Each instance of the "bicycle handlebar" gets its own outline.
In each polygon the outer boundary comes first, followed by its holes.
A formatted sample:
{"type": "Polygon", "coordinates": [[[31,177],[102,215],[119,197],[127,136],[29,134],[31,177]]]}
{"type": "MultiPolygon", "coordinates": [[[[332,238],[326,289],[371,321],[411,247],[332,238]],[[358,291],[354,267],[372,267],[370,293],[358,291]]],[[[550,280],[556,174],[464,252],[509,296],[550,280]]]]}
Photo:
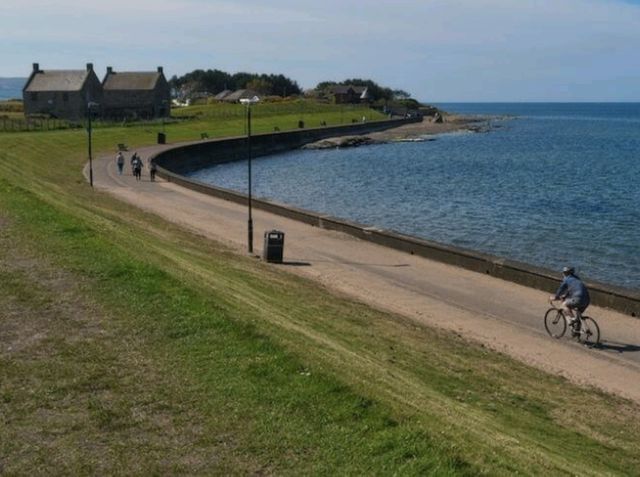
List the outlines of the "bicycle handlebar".
{"type": "Polygon", "coordinates": [[[556,306],[554,302],[559,300],[560,299],[551,298],[551,296],[548,300],[551,306],[554,308],[559,310],[560,308],[556,306]]]}

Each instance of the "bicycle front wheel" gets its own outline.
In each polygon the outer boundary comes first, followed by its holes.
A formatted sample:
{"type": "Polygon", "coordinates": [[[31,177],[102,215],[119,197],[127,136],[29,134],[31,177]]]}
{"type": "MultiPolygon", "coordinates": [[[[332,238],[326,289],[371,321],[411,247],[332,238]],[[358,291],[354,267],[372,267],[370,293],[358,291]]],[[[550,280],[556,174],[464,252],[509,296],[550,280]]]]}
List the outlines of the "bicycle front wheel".
{"type": "Polygon", "coordinates": [[[580,334],[580,341],[586,345],[591,346],[595,346],[599,344],[600,340],[600,332],[598,324],[592,318],[588,317],[583,317],[581,325],[582,326],[580,334]]]}
{"type": "Polygon", "coordinates": [[[566,321],[561,311],[555,308],[550,308],[546,313],[544,319],[545,328],[549,335],[554,338],[558,339],[565,335],[567,326],[566,321]]]}

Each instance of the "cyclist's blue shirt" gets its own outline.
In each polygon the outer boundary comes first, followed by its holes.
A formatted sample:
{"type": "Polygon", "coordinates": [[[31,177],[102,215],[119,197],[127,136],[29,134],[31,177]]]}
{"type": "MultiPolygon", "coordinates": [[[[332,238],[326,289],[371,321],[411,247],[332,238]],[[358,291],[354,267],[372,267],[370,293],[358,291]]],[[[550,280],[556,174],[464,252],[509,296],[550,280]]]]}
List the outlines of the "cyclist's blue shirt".
{"type": "Polygon", "coordinates": [[[589,305],[590,301],[589,293],[586,287],[579,278],[573,275],[569,275],[565,277],[557,291],[555,297],[557,299],[564,295],[567,298],[572,298],[576,300],[578,306],[585,307],[589,305]]]}

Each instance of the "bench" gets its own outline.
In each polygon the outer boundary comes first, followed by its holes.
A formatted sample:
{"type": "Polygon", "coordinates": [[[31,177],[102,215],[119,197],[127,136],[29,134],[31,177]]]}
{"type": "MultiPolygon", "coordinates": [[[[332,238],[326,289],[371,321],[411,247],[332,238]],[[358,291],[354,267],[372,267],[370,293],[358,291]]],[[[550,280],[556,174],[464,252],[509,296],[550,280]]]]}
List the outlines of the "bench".
{"type": "Polygon", "coordinates": [[[208,133],[204,132],[200,135],[202,140],[207,139],[209,138],[208,133]]]}
{"type": "Polygon", "coordinates": [[[118,151],[128,151],[128,146],[126,144],[122,143],[117,143],[118,151]]]}

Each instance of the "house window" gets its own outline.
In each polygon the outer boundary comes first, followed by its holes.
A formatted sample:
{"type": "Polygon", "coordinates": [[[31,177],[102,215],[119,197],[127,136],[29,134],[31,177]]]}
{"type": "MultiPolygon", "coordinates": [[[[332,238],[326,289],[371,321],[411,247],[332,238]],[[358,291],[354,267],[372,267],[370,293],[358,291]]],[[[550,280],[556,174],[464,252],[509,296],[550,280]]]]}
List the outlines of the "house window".
{"type": "Polygon", "coordinates": [[[64,92],[66,93],[63,93],[62,98],[64,102],[68,102],[69,98],[69,97],[68,93],[64,92]]]}
{"type": "Polygon", "coordinates": [[[38,99],[38,93],[36,92],[32,92],[30,96],[32,101],[37,101],[38,99]]]}

